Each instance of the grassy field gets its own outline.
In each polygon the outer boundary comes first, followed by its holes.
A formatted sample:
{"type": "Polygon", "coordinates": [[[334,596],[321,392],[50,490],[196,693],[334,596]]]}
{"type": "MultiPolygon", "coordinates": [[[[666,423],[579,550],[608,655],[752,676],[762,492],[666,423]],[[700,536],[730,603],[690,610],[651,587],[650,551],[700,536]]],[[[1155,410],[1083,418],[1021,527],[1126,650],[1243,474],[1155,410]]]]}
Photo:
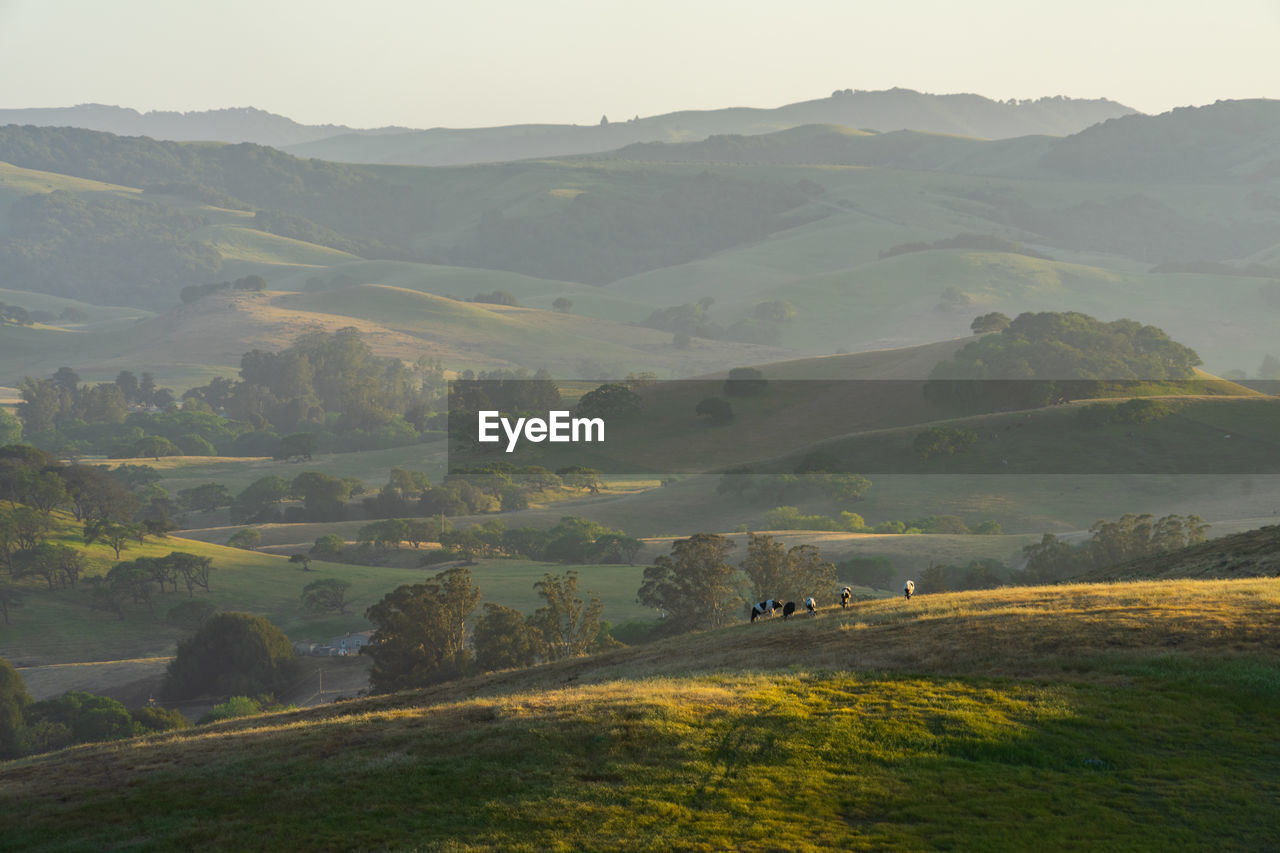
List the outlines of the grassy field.
{"type": "Polygon", "coordinates": [[[395,696],[241,720],[191,732],[78,748],[0,768],[0,802],[23,821],[6,825],[6,843],[32,850],[146,846],[198,849],[256,846],[293,849],[414,848],[443,850],[626,849],[642,850],[955,848],[1263,849],[1280,833],[1280,814],[1258,806],[1280,793],[1280,719],[1266,711],[1280,695],[1280,670],[1270,640],[1280,623],[1280,580],[1034,588],[867,603],[807,619],[740,626],[395,696]]]}
{"type": "MultiPolygon", "coordinates": [[[[162,556],[176,550],[213,559],[209,592],[197,591],[196,597],[214,604],[220,610],[248,611],[265,616],[296,641],[322,642],[349,631],[367,630],[364,610],[400,584],[423,582],[440,569],[419,567],[406,545],[403,560],[389,560],[387,565],[359,565],[313,561],[308,572],[288,562],[287,556],[249,551],[192,539],[150,537],[143,543],[130,543],[119,559],[162,556]],[[310,581],[331,577],[349,581],[349,614],[316,616],[302,609],[301,590],[310,581]]],[[[20,665],[135,659],[171,654],[177,641],[190,632],[166,620],[168,610],[189,599],[185,591],[155,594],[152,613],[142,604],[127,605],[127,619],[92,609],[87,588],[51,590],[35,579],[23,582],[24,605],[11,611],[9,625],[0,624],[0,656],[20,665]]],[[[582,589],[598,592],[605,606],[605,618],[615,622],[655,616],[634,601],[641,582],[642,566],[572,566],[516,560],[485,560],[470,568],[485,601],[505,604],[532,613],[540,604],[532,585],[546,573],[563,573],[568,567],[580,571],[582,589]]],[[[85,578],[101,575],[117,562],[113,550],[101,544],[84,547],[76,527],[68,518],[53,541],[84,549],[86,560],[85,578]]]]}

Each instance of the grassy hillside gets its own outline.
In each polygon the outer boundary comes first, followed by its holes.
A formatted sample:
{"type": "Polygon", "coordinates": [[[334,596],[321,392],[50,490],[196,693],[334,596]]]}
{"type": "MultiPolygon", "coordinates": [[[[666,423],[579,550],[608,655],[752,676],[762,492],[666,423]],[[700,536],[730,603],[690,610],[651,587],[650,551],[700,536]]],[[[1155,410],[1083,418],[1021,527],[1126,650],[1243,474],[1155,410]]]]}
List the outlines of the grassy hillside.
{"type": "Polygon", "coordinates": [[[989,850],[1086,845],[1133,849],[1265,847],[1280,831],[1280,818],[1256,803],[1276,790],[1280,724],[1265,710],[1280,692],[1280,677],[1268,639],[1280,624],[1280,588],[1274,580],[1034,588],[871,603],[809,619],[741,626],[419,692],[235,721],[207,729],[78,749],[6,765],[0,772],[0,800],[24,821],[5,836],[24,849],[142,843],[193,849],[257,845],[294,848],[421,846],[457,850],[606,846],[612,849],[871,849],[949,846],[989,850]],[[275,805],[268,819],[259,808],[264,796],[275,805]]]}
{"type": "Polygon", "coordinates": [[[521,306],[550,310],[557,299],[563,296],[572,302],[571,313],[621,322],[641,321],[653,310],[648,303],[631,301],[602,288],[577,283],[538,278],[507,271],[388,260],[366,260],[335,264],[324,271],[301,271],[274,279],[272,286],[280,290],[306,291],[339,289],[364,284],[380,284],[464,300],[468,300],[479,294],[503,291],[515,297],[521,306]]]}

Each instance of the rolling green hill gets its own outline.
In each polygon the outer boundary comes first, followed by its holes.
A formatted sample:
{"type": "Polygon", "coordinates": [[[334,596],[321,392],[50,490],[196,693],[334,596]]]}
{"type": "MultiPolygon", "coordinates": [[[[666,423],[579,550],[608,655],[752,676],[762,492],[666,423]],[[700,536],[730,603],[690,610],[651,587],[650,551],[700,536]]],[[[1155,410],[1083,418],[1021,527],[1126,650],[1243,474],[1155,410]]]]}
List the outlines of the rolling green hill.
{"type": "Polygon", "coordinates": [[[6,839],[28,850],[142,843],[195,849],[264,845],[282,847],[418,845],[466,851],[559,846],[671,850],[754,849],[763,837],[796,850],[920,847],[944,841],[965,849],[1010,850],[1083,844],[1140,849],[1265,846],[1280,830],[1274,812],[1257,809],[1257,796],[1274,788],[1280,729],[1267,709],[1280,688],[1270,639],[1280,622],[1276,580],[1034,588],[859,604],[848,612],[734,627],[414,692],[233,721],[195,730],[73,749],[0,767],[0,802],[23,822],[6,828],[6,839]]]}

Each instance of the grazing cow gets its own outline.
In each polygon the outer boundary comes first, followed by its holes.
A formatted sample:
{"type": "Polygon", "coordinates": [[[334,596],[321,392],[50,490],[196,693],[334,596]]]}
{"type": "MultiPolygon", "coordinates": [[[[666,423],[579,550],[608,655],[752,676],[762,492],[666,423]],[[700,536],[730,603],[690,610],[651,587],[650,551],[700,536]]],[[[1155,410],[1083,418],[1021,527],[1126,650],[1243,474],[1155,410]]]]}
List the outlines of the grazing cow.
{"type": "Polygon", "coordinates": [[[783,607],[783,616],[784,620],[788,619],[797,609],[794,601],[788,601],[783,607]]]}
{"type": "Polygon", "coordinates": [[[847,608],[851,599],[851,588],[847,587],[843,587],[841,594],[841,604],[842,608],[847,608]]]}
{"type": "Polygon", "coordinates": [[[781,603],[773,599],[768,599],[752,606],[750,620],[753,624],[759,617],[766,615],[772,615],[775,610],[781,607],[781,603]]]}
{"type": "Polygon", "coordinates": [[[914,582],[911,580],[907,580],[904,585],[904,597],[909,600],[913,595],[915,588],[914,582]]]}
{"type": "Polygon", "coordinates": [[[811,616],[816,614],[816,600],[811,596],[806,598],[805,602],[805,606],[811,616]]]}

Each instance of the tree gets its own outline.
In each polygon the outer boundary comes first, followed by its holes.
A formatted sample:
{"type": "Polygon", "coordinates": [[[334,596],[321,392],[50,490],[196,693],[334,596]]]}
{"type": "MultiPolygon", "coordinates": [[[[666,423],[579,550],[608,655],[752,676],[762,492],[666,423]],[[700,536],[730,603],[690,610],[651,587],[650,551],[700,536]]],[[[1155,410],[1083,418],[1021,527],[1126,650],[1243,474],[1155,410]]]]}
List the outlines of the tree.
{"type": "Polygon", "coordinates": [[[178,644],[176,655],[168,666],[163,688],[165,695],[180,699],[204,695],[253,695],[282,693],[296,674],[297,666],[292,645],[284,634],[265,618],[244,613],[219,613],[208,619],[192,637],[178,644]]]}
{"type": "Polygon", "coordinates": [[[618,564],[625,563],[632,566],[636,557],[644,545],[639,540],[619,532],[610,532],[599,535],[592,544],[590,557],[597,562],[607,564],[618,564]]]}
{"type": "Polygon", "coordinates": [[[118,479],[101,467],[76,464],[67,466],[58,471],[62,479],[75,516],[78,521],[93,519],[108,519],[120,522],[129,521],[138,508],[138,500],[118,479]]]}
{"type": "MultiPolygon", "coordinates": [[[[119,600],[127,596],[135,603],[145,604],[149,612],[153,612],[153,585],[157,581],[144,558],[139,560],[119,563],[107,572],[106,581],[119,600]]],[[[122,610],[116,610],[123,616],[122,610]]]]}
{"type": "Polygon", "coordinates": [[[347,611],[346,595],[351,585],[349,582],[334,578],[325,578],[311,582],[304,587],[301,598],[305,609],[317,613],[336,612],[341,615],[345,615],[347,611]]]}
{"type": "Polygon", "coordinates": [[[290,555],[289,562],[293,564],[301,564],[304,571],[310,571],[310,563],[312,558],[308,554],[300,553],[290,555]]]}
{"type": "Polygon", "coordinates": [[[572,300],[562,296],[557,298],[553,301],[552,306],[554,311],[560,313],[569,313],[573,305],[572,300]]]}
{"type": "Polygon", "coordinates": [[[730,369],[728,377],[721,387],[726,396],[750,396],[762,393],[767,387],[768,382],[760,370],[748,367],[739,367],[730,369]]]}
{"type": "Polygon", "coordinates": [[[127,543],[130,539],[142,542],[145,535],[141,526],[136,524],[127,524],[105,519],[94,519],[86,523],[84,530],[84,540],[88,546],[100,541],[112,548],[118,560],[127,543]]]}
{"type": "Polygon", "coordinates": [[[181,455],[180,449],[168,439],[160,436],[151,435],[145,437],[133,446],[133,455],[137,457],[152,457],[157,461],[163,456],[172,456],[181,455]]]}
{"type": "Polygon", "coordinates": [[[473,634],[476,666],[484,672],[525,667],[535,664],[542,655],[542,632],[531,626],[520,611],[499,604],[485,603],[482,614],[476,622],[473,634]]]}
{"type": "Polygon", "coordinates": [[[19,673],[6,659],[0,657],[0,758],[12,758],[18,756],[18,732],[24,722],[26,710],[31,703],[31,698],[19,673]]]}
{"type": "Polygon", "coordinates": [[[184,552],[172,552],[162,559],[167,562],[175,576],[182,579],[188,590],[189,598],[194,596],[194,588],[198,586],[208,592],[210,583],[209,576],[212,569],[212,558],[207,556],[200,556],[184,552]]]}
{"type": "Polygon", "coordinates": [[[645,570],[643,583],[638,592],[638,602],[666,612],[668,629],[674,632],[719,627],[733,621],[741,603],[737,588],[736,570],[727,561],[728,552],[735,546],[732,541],[718,534],[700,533],[691,537],[673,542],[671,556],[661,555],[645,570]]]}
{"type": "Polygon", "coordinates": [[[28,710],[27,717],[33,723],[43,723],[64,727],[69,733],[69,743],[87,743],[123,739],[137,734],[131,714],[119,701],[106,697],[79,691],[71,691],[60,696],[32,704],[28,710]]]}
{"type": "Polygon", "coordinates": [[[747,557],[739,566],[752,584],[753,600],[772,598],[780,600],[798,600],[834,589],[837,579],[835,566],[822,558],[819,548],[809,545],[798,545],[786,550],[769,534],[749,534],[747,557]]]}
{"type": "Polygon", "coordinates": [[[256,549],[261,542],[262,537],[260,531],[252,527],[239,530],[228,539],[227,546],[252,551],[256,549]]]}
{"type": "Polygon", "coordinates": [[[310,461],[316,449],[317,443],[317,434],[310,432],[296,432],[285,436],[281,439],[279,447],[273,456],[276,460],[301,460],[310,461]]]}
{"type": "Polygon", "coordinates": [[[641,398],[628,388],[625,384],[617,383],[604,384],[585,394],[581,397],[575,410],[575,414],[580,417],[625,418],[637,414],[641,408],[641,398]]]}
{"type": "Polygon", "coordinates": [[[155,732],[190,728],[190,724],[178,709],[167,709],[159,706],[149,705],[131,711],[131,716],[135,724],[135,728],[148,732],[155,732]]]}
{"type": "Polygon", "coordinates": [[[310,550],[310,554],[321,559],[332,559],[341,557],[347,543],[337,534],[327,534],[316,538],[310,550]]]}
{"type": "Polygon", "coordinates": [[[43,542],[32,548],[18,551],[11,555],[10,561],[13,575],[17,578],[35,576],[43,578],[50,590],[58,586],[75,586],[84,567],[83,555],[80,551],[64,545],[43,542]]]}
{"type": "Polygon", "coordinates": [[[563,575],[544,574],[543,579],[533,585],[546,604],[538,609],[530,622],[541,633],[549,659],[553,660],[586,654],[595,642],[601,631],[600,620],[603,608],[597,595],[591,592],[589,603],[577,596],[577,573],[571,569],[563,575]]]}
{"type": "Polygon", "coordinates": [[[255,481],[237,495],[231,506],[231,518],[236,522],[258,521],[267,521],[274,513],[274,507],[290,493],[290,484],[277,475],[268,475],[255,481]]]}
{"type": "Polygon", "coordinates": [[[464,671],[468,658],[464,643],[466,621],[479,602],[480,592],[473,585],[470,571],[465,568],[453,568],[437,575],[425,583],[400,586],[367,610],[366,616],[376,626],[370,644],[360,650],[374,659],[369,685],[377,693],[424,686],[457,677],[464,671]]]}
{"type": "Polygon", "coordinates": [[[601,487],[600,472],[596,469],[579,466],[573,466],[568,468],[558,469],[555,473],[562,478],[563,483],[566,487],[586,489],[590,494],[599,495],[601,487]]]}
{"type": "Polygon", "coordinates": [[[1258,371],[1257,378],[1264,380],[1280,380],[1280,359],[1277,359],[1275,355],[1266,354],[1261,363],[1258,371]]]}
{"type": "Polygon", "coordinates": [[[786,558],[784,546],[769,535],[748,533],[748,554],[739,566],[752,585],[752,601],[760,601],[771,598],[785,600],[783,589],[786,579],[786,558]]]}
{"type": "Polygon", "coordinates": [[[233,498],[226,486],[219,483],[210,482],[194,487],[181,490],[177,493],[179,503],[184,509],[207,512],[231,505],[233,498]]]}
{"type": "Polygon", "coordinates": [[[120,389],[125,398],[128,403],[133,403],[137,401],[138,397],[139,385],[137,377],[132,371],[126,370],[122,370],[117,376],[115,383],[120,389]]]}
{"type": "Polygon", "coordinates": [[[0,584],[0,616],[3,620],[4,624],[9,625],[10,611],[23,605],[22,591],[18,587],[7,584],[0,584]]]}
{"type": "Polygon", "coordinates": [[[1002,331],[1010,326],[1011,320],[1007,315],[999,312],[992,312],[975,318],[971,324],[971,330],[976,334],[982,334],[1002,331]]]}

